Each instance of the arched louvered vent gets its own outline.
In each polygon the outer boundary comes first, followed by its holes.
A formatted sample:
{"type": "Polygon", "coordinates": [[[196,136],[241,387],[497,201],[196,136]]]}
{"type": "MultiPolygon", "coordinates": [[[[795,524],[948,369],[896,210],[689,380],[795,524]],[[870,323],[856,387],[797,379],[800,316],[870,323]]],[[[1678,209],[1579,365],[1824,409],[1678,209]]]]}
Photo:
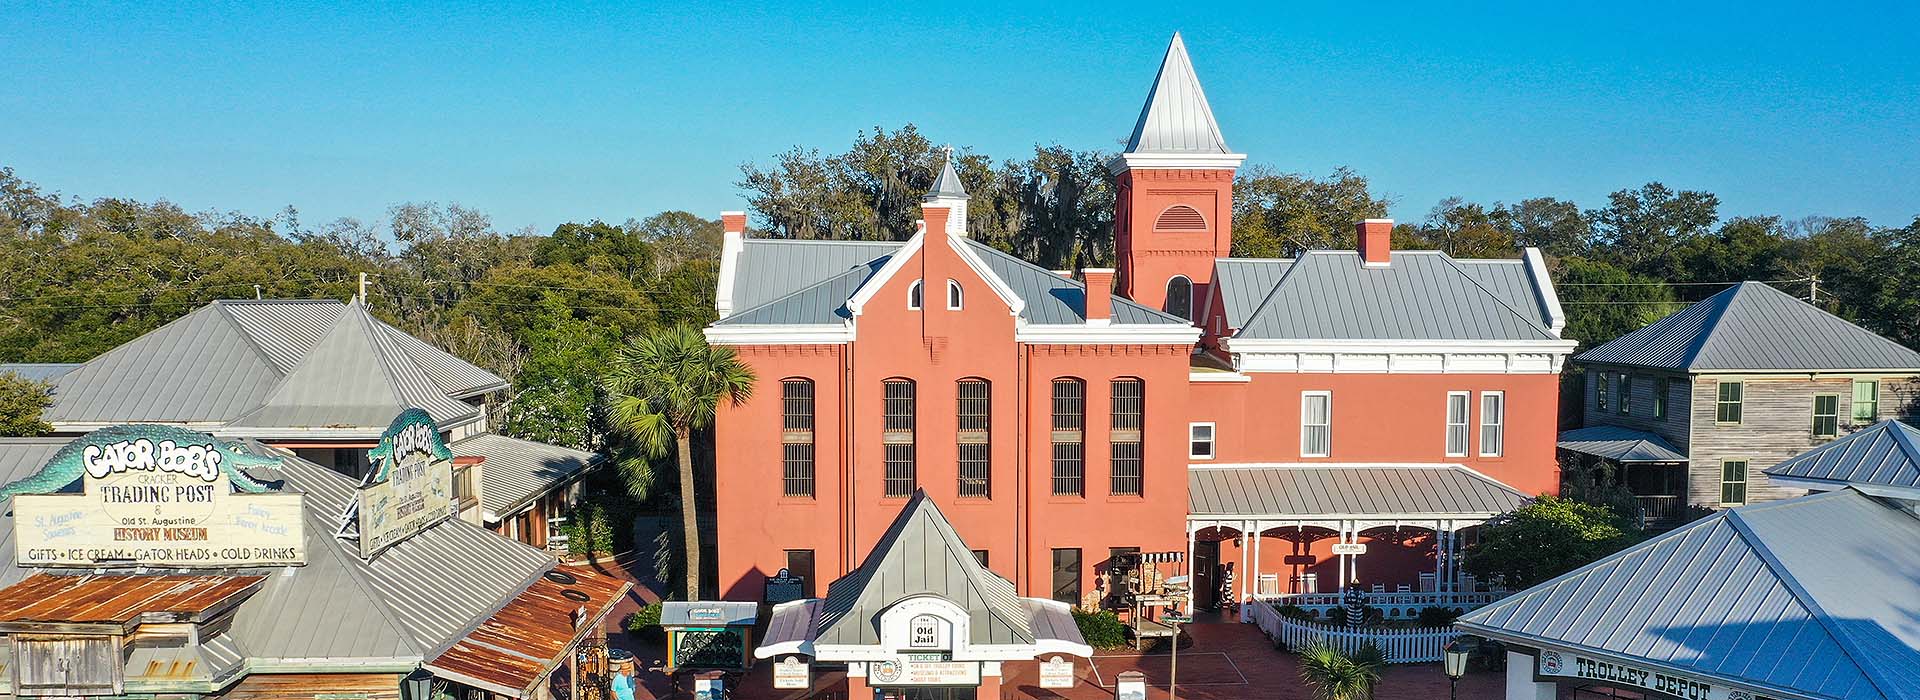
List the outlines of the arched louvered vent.
{"type": "Polygon", "coordinates": [[[1185,205],[1175,205],[1163,211],[1158,217],[1155,223],[1155,230],[1166,231],[1204,231],[1207,227],[1206,221],[1203,215],[1193,207],[1185,205]]]}

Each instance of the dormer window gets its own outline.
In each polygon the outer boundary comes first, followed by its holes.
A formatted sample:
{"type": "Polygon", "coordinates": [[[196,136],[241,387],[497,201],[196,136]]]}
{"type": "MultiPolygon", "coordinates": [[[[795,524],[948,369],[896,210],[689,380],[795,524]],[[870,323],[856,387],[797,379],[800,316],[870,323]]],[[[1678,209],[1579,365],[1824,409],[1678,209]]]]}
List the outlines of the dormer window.
{"type": "Polygon", "coordinates": [[[922,280],[915,280],[910,286],[908,293],[908,310],[918,310],[922,309],[922,280]]]}
{"type": "Polygon", "coordinates": [[[958,282],[951,279],[947,281],[947,309],[952,310],[958,310],[962,309],[963,303],[963,291],[958,282]]]}

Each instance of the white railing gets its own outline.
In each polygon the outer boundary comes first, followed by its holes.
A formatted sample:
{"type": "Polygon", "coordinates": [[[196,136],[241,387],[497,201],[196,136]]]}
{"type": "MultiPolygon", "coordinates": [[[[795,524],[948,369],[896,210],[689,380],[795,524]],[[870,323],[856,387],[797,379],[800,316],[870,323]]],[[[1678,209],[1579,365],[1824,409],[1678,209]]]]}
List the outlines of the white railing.
{"type": "Polygon", "coordinates": [[[1451,628],[1349,628],[1292,619],[1279,614],[1272,604],[1258,603],[1246,607],[1252,622],[1271,638],[1292,650],[1299,650],[1317,642],[1332,646],[1348,654],[1354,653],[1369,642],[1381,649],[1388,663],[1430,663],[1442,660],[1444,646],[1460,634],[1451,628]]]}
{"type": "MultiPolygon", "coordinates": [[[[1377,609],[1386,620],[1409,620],[1418,619],[1423,608],[1438,607],[1463,613],[1488,605],[1511,594],[1506,591],[1457,592],[1364,592],[1364,603],[1377,609]]],[[[1339,593],[1314,593],[1261,596],[1259,601],[1277,606],[1291,605],[1296,606],[1321,618],[1338,620],[1345,605],[1339,593]]]]}

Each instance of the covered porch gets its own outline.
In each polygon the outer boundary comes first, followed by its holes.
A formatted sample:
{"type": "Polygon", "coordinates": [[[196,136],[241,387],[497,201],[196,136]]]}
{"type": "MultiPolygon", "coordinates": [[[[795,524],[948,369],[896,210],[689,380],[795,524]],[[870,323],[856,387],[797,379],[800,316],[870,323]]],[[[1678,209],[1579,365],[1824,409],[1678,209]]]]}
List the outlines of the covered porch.
{"type": "Polygon", "coordinates": [[[1634,495],[1643,528],[1670,528],[1683,521],[1687,502],[1688,457],[1657,434],[1622,427],[1602,425],[1566,431],[1559,435],[1557,446],[1563,465],[1569,465],[1567,471],[1585,475],[1592,486],[1622,485],[1634,495]]]}
{"type": "Polygon", "coordinates": [[[1196,606],[1204,609],[1256,601],[1298,606],[1320,617],[1332,617],[1343,604],[1343,593],[1357,589],[1385,619],[1417,619],[1425,607],[1473,610],[1506,594],[1460,570],[1461,552],[1484,522],[1525,503],[1527,495],[1459,464],[1252,464],[1190,468],[1190,506],[1187,524],[1188,551],[1195,573],[1196,606]]]}

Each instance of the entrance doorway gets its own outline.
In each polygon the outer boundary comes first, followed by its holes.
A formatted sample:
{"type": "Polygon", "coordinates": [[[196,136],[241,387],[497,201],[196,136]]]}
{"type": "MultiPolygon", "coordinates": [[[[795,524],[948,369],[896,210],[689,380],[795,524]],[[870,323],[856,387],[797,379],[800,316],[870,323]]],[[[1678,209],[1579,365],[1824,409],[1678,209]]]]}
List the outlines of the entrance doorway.
{"type": "Polygon", "coordinates": [[[1193,543],[1192,590],[1195,608],[1211,610],[1217,607],[1218,590],[1214,572],[1220,557],[1220,543],[1216,541],[1197,541],[1193,543]]]}

